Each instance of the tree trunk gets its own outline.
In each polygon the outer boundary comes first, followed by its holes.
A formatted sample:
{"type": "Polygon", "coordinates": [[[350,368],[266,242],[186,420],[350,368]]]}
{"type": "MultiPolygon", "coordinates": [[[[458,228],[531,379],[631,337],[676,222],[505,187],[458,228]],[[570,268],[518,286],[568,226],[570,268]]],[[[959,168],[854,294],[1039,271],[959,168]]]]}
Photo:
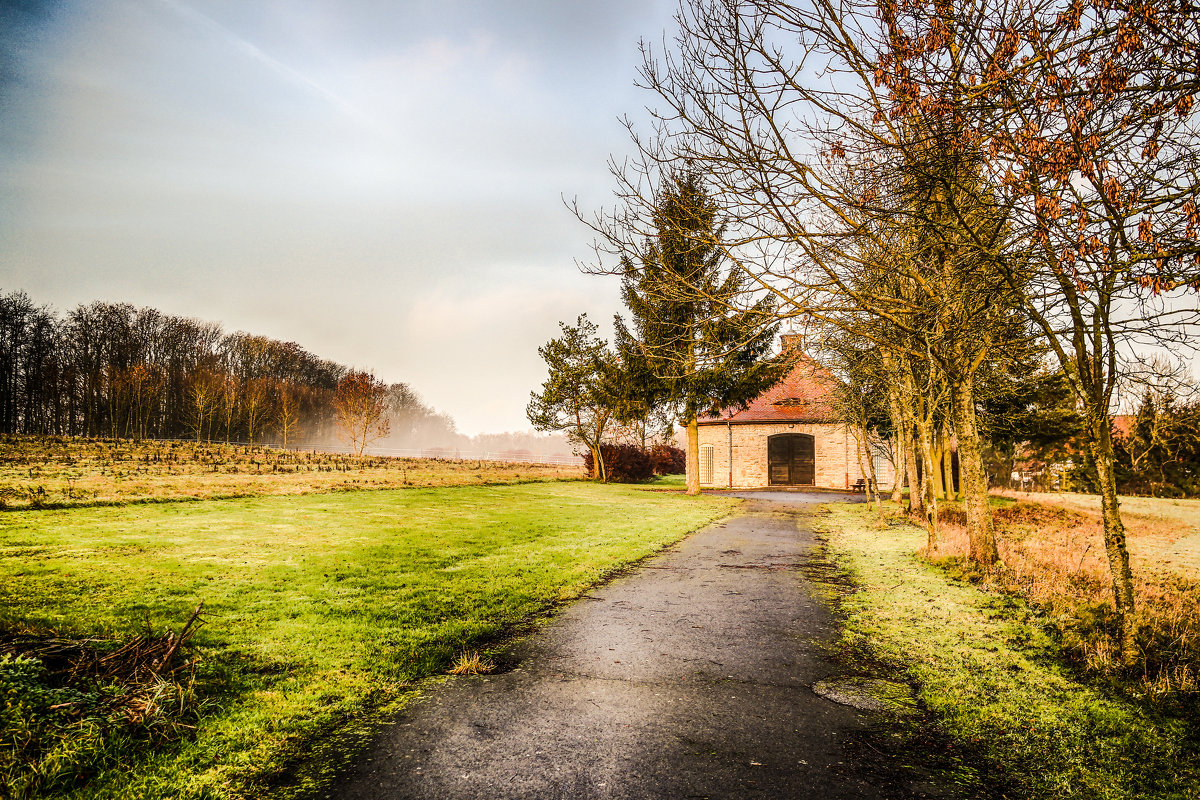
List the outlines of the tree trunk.
{"type": "Polygon", "coordinates": [[[909,448],[906,444],[908,438],[902,434],[904,430],[903,418],[897,398],[889,392],[888,402],[893,432],[894,452],[893,450],[894,472],[891,501],[898,504],[903,500],[902,488],[907,476],[907,457],[909,448]]]}
{"type": "Polygon", "coordinates": [[[921,499],[921,512],[925,520],[928,532],[927,547],[931,553],[935,550],[940,540],[937,527],[938,522],[936,497],[933,484],[933,456],[932,435],[929,420],[918,416],[916,424],[922,461],[922,467],[918,494],[921,499]]]}
{"type": "Polygon", "coordinates": [[[932,476],[933,488],[934,496],[940,500],[946,499],[946,490],[941,469],[943,458],[944,444],[943,446],[941,433],[939,432],[932,437],[934,444],[932,456],[934,462],[930,471],[932,476]]]}
{"type": "Polygon", "coordinates": [[[604,462],[600,443],[594,445],[588,444],[593,456],[593,463],[597,478],[603,483],[607,483],[606,466],[604,462]]]}
{"type": "Polygon", "coordinates": [[[986,569],[990,569],[999,559],[989,504],[987,478],[983,463],[976,421],[973,388],[973,382],[968,379],[960,382],[952,388],[952,407],[958,443],[960,479],[966,513],[968,538],[970,543],[970,559],[986,569]]]}
{"type": "Polygon", "coordinates": [[[958,494],[955,485],[951,444],[951,433],[948,428],[943,431],[943,467],[944,481],[946,492],[946,499],[951,501],[956,500],[958,494]]]}
{"type": "Polygon", "coordinates": [[[1120,646],[1122,663],[1127,666],[1136,662],[1137,652],[1133,615],[1135,605],[1131,571],[1124,528],[1119,509],[1114,468],[1114,458],[1109,418],[1105,414],[1099,421],[1092,423],[1093,433],[1091,447],[1098,474],[1102,506],[1105,551],[1109,562],[1115,608],[1120,618],[1120,646]]]}
{"type": "Polygon", "coordinates": [[[908,514],[915,516],[924,517],[924,503],[919,481],[917,462],[917,454],[918,450],[917,441],[913,434],[914,422],[910,414],[905,414],[905,424],[906,479],[909,489],[908,514]]]}
{"type": "Polygon", "coordinates": [[[893,503],[900,504],[903,500],[903,486],[907,479],[907,450],[902,437],[897,436],[895,440],[893,485],[890,498],[893,503]]]}
{"type": "Polygon", "coordinates": [[[686,422],[687,436],[686,467],[686,494],[691,495],[698,495],[700,491],[698,447],[698,426],[696,417],[692,416],[686,422]]]}
{"type": "Polygon", "coordinates": [[[867,469],[864,473],[867,483],[868,501],[874,503],[881,520],[883,519],[883,510],[881,497],[879,496],[876,472],[872,455],[870,449],[869,435],[864,425],[859,432],[856,438],[860,435],[859,450],[860,471],[863,471],[862,461],[865,455],[867,469]]]}

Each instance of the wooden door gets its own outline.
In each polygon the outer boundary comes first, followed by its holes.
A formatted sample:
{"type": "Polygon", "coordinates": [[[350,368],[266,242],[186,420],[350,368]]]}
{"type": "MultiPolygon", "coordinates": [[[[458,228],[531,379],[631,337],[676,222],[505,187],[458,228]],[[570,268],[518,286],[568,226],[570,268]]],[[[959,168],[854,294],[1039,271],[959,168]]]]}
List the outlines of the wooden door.
{"type": "Polygon", "coordinates": [[[779,434],[768,438],[768,473],[770,485],[813,485],[815,481],[815,442],[813,436],[806,434],[779,434]]]}

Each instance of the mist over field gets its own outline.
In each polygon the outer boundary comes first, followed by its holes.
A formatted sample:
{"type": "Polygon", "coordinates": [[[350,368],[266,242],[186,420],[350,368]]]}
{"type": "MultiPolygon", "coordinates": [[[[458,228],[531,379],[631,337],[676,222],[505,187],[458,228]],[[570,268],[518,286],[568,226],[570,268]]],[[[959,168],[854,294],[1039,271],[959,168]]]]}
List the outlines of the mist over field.
{"type": "Polygon", "coordinates": [[[407,381],[467,435],[524,429],[527,394],[545,375],[536,348],[557,332],[556,322],[579,309],[605,320],[620,306],[617,284],[579,274],[573,263],[588,254],[589,233],[562,204],[565,196],[595,206],[612,200],[606,158],[629,145],[618,117],[641,107],[633,81],[638,38],[662,33],[674,3],[440,2],[435,4],[321,0],[283,4],[232,3],[221,0],[69,0],[59,3],[0,3],[0,285],[64,309],[95,300],[149,307],[303,345],[340,363],[368,369],[387,382],[407,381]]]}
{"type": "Polygon", "coordinates": [[[122,303],[91,302],[62,312],[39,303],[22,291],[0,291],[0,432],[23,435],[78,436],[117,439],[192,439],[198,442],[265,444],[383,454],[447,458],[464,457],[520,460],[551,457],[560,462],[571,461],[572,448],[561,435],[539,435],[530,430],[469,436],[458,431],[454,418],[428,404],[417,389],[405,381],[385,382],[368,373],[321,357],[293,341],[282,341],[241,331],[228,333],[219,324],[122,303]],[[354,404],[355,387],[364,390],[370,419],[361,429],[349,424],[347,403],[354,404]]]}

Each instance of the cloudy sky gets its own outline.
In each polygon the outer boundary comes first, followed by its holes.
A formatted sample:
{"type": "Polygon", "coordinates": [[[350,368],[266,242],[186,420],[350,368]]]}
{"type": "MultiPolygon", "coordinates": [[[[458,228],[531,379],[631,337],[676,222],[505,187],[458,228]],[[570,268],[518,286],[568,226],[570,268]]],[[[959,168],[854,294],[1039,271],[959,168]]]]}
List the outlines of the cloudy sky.
{"type": "Polygon", "coordinates": [[[562,197],[577,197],[586,209],[612,203],[606,160],[630,149],[618,116],[639,111],[651,98],[633,86],[639,36],[658,41],[669,26],[673,0],[132,0],[67,0],[53,3],[0,1],[0,290],[21,289],[62,311],[91,300],[123,301],[220,322],[226,327],[298,342],[318,355],[372,370],[384,381],[407,381],[469,434],[529,428],[522,412],[529,393],[545,376],[536,348],[582,311],[603,322],[620,306],[614,280],[579,274],[573,260],[590,256],[588,230],[563,207],[562,197]]]}

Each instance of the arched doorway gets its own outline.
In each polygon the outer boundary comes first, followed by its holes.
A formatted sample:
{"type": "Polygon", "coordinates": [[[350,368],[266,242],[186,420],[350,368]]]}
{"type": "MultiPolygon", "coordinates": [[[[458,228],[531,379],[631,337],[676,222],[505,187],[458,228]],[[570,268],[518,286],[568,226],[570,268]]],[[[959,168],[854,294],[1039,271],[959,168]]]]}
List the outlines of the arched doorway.
{"type": "Polygon", "coordinates": [[[770,485],[813,485],[815,481],[815,453],[814,436],[806,434],[781,434],[768,437],[768,472],[770,485]]]}

